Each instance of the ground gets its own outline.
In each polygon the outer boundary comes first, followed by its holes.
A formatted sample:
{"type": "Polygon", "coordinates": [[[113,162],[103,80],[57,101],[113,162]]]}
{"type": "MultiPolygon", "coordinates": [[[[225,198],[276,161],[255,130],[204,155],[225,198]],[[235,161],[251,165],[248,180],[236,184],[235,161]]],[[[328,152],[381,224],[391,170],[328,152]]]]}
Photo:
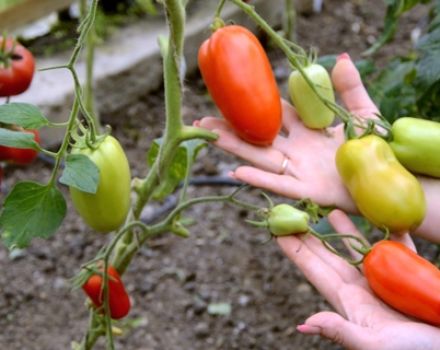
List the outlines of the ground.
{"type": "MultiPolygon", "coordinates": [[[[121,337],[117,338],[117,349],[132,350],[263,349],[330,350],[341,348],[317,337],[306,337],[295,331],[295,327],[316,311],[330,308],[303,276],[281,253],[273,240],[268,242],[266,231],[250,227],[243,221],[249,213],[224,204],[212,204],[195,207],[185,214],[195,220],[190,238],[184,239],[169,235],[155,239],[142,248],[123,278],[133,301],[133,308],[129,317],[132,327],[121,337]],[[213,315],[208,312],[208,306],[214,303],[229,303],[232,312],[228,315],[213,315]]],[[[109,237],[91,232],[71,209],[58,233],[47,241],[35,240],[27,250],[10,254],[4,247],[0,247],[0,350],[50,350],[69,349],[71,341],[80,340],[87,325],[88,315],[82,290],[71,291],[69,281],[81,264],[92,258],[109,237]]],[[[361,1],[326,0],[323,13],[310,16],[300,16],[298,23],[298,41],[306,47],[312,45],[318,47],[321,54],[336,54],[346,51],[356,60],[382,29],[384,4],[361,1]]],[[[145,151],[152,140],[160,135],[163,124],[163,94],[159,91],[140,100],[135,104],[115,112],[110,119],[116,136],[126,148],[134,176],[141,176],[146,172],[145,151]]],[[[189,123],[194,119],[209,114],[219,115],[208,96],[198,74],[188,76],[184,107],[185,120],[189,123]]],[[[195,168],[195,175],[224,175],[239,164],[238,160],[210,147],[204,151],[195,168]]],[[[19,179],[47,180],[51,169],[41,159],[29,168],[7,168],[3,193],[19,179]]],[[[409,32],[420,21],[418,15],[406,16],[396,43],[382,53],[379,62],[383,63],[391,55],[404,52],[407,47],[409,32]]],[[[280,85],[281,93],[286,96],[287,65],[280,52],[271,50],[270,54],[280,85]]],[[[208,186],[189,189],[191,195],[230,193],[234,188],[208,186]]],[[[255,189],[245,192],[246,200],[265,205],[255,189]]],[[[101,342],[97,349],[105,349],[101,342]]],[[[273,197],[277,202],[284,199],[273,197]]]]}

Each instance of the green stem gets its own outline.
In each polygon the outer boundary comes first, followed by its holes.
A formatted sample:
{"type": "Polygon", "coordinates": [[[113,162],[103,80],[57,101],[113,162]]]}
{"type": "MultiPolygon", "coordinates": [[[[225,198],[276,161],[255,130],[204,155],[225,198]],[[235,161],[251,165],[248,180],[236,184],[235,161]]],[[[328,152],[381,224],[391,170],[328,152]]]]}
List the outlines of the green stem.
{"type": "Polygon", "coordinates": [[[64,154],[68,147],[70,139],[70,134],[73,128],[76,124],[76,118],[79,108],[79,104],[77,95],[75,97],[69,119],[68,125],[60,148],[57,153],[54,167],[49,182],[50,185],[54,185],[56,182],[57,176],[64,154]]]}
{"type": "Polygon", "coordinates": [[[326,248],[332,253],[342,258],[351,264],[355,266],[360,265],[363,261],[364,257],[371,249],[368,244],[368,243],[361,239],[361,238],[351,234],[339,234],[341,233],[327,234],[323,235],[313,229],[309,226],[309,233],[321,241],[325,248],[326,248]],[[361,246],[358,247],[351,244],[351,247],[361,254],[362,254],[362,258],[356,260],[350,259],[335,249],[329,242],[331,240],[336,238],[339,239],[346,239],[353,240],[361,246]]]}
{"type": "Polygon", "coordinates": [[[293,0],[285,0],[285,10],[286,8],[284,23],[284,30],[283,30],[285,38],[288,40],[295,40],[296,38],[295,21],[296,23],[296,13],[294,5],[293,0]]]}
{"type": "Polygon", "coordinates": [[[232,2],[246,13],[256,24],[260,26],[263,30],[284,53],[293,67],[298,70],[301,75],[312,90],[327,107],[340,117],[343,122],[346,123],[353,118],[351,114],[342,107],[322,96],[304,70],[304,67],[300,61],[301,56],[293,52],[283,38],[260,16],[256,12],[253,7],[248,5],[240,0],[229,0],[232,2]]]}

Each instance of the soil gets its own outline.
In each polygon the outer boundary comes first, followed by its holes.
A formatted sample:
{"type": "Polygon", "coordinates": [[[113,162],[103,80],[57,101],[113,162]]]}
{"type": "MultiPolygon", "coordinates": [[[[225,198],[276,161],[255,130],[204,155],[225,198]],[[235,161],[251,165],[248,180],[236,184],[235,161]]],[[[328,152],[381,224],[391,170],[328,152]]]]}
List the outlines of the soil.
{"type": "MultiPolygon", "coordinates": [[[[226,204],[198,205],[185,213],[196,221],[191,227],[191,236],[185,240],[168,234],[153,240],[143,247],[123,277],[133,302],[133,308],[128,321],[123,324],[125,333],[116,339],[116,348],[126,350],[269,349],[325,350],[341,349],[338,345],[316,337],[304,336],[295,331],[295,327],[316,311],[332,309],[295,267],[281,253],[274,241],[267,242],[267,232],[251,227],[243,221],[250,214],[226,204]],[[231,307],[230,314],[216,315],[208,312],[209,305],[225,303],[231,307]]],[[[0,350],[49,350],[70,349],[71,342],[80,340],[87,326],[88,316],[83,292],[71,290],[69,280],[78,270],[80,265],[92,258],[109,237],[91,232],[76,215],[69,202],[69,212],[59,232],[48,240],[34,240],[28,249],[9,253],[4,247],[0,247],[0,350]]],[[[306,47],[313,45],[319,49],[320,54],[336,54],[346,51],[356,60],[383,28],[384,5],[380,2],[362,1],[325,0],[323,13],[299,17],[297,31],[300,44],[306,47]]],[[[163,93],[159,91],[120,111],[115,111],[110,119],[116,136],[126,148],[134,176],[141,176],[146,172],[145,152],[152,140],[160,135],[163,125],[163,93]]],[[[204,115],[219,115],[204,88],[199,76],[195,73],[187,79],[184,108],[185,121],[189,122],[204,115]]],[[[239,160],[210,146],[203,153],[194,169],[194,175],[224,175],[239,164],[239,160]]],[[[388,57],[404,52],[408,47],[409,33],[419,22],[421,12],[417,10],[404,18],[395,43],[381,52],[378,62],[385,62],[388,57]]],[[[39,159],[31,168],[6,168],[3,193],[19,179],[48,180],[51,168],[39,159]]],[[[287,63],[279,52],[272,51],[270,55],[278,77],[282,94],[286,96],[287,63]]],[[[234,188],[222,186],[190,187],[190,195],[195,196],[230,193],[234,188]]],[[[247,190],[242,198],[259,205],[266,205],[257,190],[247,190]]],[[[101,341],[96,349],[105,349],[101,341]]],[[[436,254],[432,247],[427,254],[436,254]]]]}

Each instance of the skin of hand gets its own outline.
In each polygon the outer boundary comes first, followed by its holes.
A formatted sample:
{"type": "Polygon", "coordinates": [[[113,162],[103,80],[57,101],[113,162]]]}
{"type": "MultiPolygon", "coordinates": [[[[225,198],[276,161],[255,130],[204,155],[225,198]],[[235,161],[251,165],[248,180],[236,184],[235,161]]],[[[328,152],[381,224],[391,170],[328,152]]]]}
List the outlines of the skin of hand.
{"type": "MultiPolygon", "coordinates": [[[[335,155],[338,148],[344,141],[343,128],[342,124],[322,130],[314,130],[306,128],[299,119],[293,107],[287,102],[283,100],[283,130],[275,139],[272,145],[268,147],[260,147],[249,144],[239,138],[232,130],[227,122],[223,119],[212,117],[205,117],[193,124],[211,130],[219,135],[215,145],[243,159],[252,165],[239,166],[231,175],[238,180],[263,189],[291,198],[308,198],[323,206],[334,206],[350,213],[357,213],[356,207],[340,178],[335,165],[335,155]],[[284,172],[282,166],[285,158],[289,160],[284,172]]],[[[361,80],[359,73],[348,54],[343,54],[338,57],[337,62],[332,72],[332,80],[335,88],[345,106],[351,113],[365,118],[372,117],[379,111],[369,96],[361,80]]],[[[440,242],[440,216],[435,212],[440,205],[440,180],[423,177],[418,177],[422,184],[427,202],[427,216],[415,233],[429,240],[440,242]]]]}
{"type": "MultiPolygon", "coordinates": [[[[277,242],[287,257],[294,262],[307,278],[318,290],[334,308],[336,312],[324,311],[311,316],[301,325],[297,326],[297,330],[303,334],[320,335],[340,344],[345,348],[353,350],[426,350],[440,349],[440,329],[411,319],[390,308],[377,298],[370,289],[366,280],[359,269],[351,265],[341,258],[330,252],[315,238],[309,235],[297,236],[277,237],[277,242]]],[[[350,219],[341,210],[334,210],[328,217],[331,224],[337,232],[353,234],[362,237],[350,219]]],[[[414,245],[408,235],[398,237],[401,242],[414,249],[414,245]]],[[[360,255],[346,244],[347,248],[354,259],[359,259],[360,255]]]]}

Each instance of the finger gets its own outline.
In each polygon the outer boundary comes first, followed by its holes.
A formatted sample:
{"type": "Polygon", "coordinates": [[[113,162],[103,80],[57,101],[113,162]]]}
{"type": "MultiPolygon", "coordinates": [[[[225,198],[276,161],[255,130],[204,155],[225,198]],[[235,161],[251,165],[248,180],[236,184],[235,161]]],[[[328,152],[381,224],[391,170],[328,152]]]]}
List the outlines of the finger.
{"type": "Polygon", "coordinates": [[[332,71],[332,80],[337,91],[349,111],[356,115],[363,117],[372,117],[378,113],[378,109],[368,94],[361,80],[360,74],[352,61],[348,55],[349,54],[343,54],[339,56],[335,66],[332,71]]]}
{"type": "Polygon", "coordinates": [[[399,242],[405,245],[409,248],[415,252],[417,252],[414,242],[411,237],[408,233],[406,233],[402,235],[391,234],[390,237],[391,240],[399,242]]]}
{"type": "Polygon", "coordinates": [[[345,348],[352,349],[360,349],[367,350],[374,349],[369,346],[371,342],[364,328],[348,321],[338,314],[333,312],[326,311],[315,314],[308,318],[303,325],[297,326],[297,330],[303,334],[320,335],[340,345],[345,348]]]}
{"type": "MultiPolygon", "coordinates": [[[[268,172],[254,167],[246,166],[240,166],[234,171],[233,175],[236,179],[256,187],[258,187],[283,196],[291,198],[306,198],[311,197],[307,185],[291,175],[281,175],[268,172]]],[[[295,175],[290,169],[291,165],[290,161],[287,166],[286,173],[295,175]]]]}
{"type": "Polygon", "coordinates": [[[327,265],[332,267],[338,274],[345,283],[353,284],[360,280],[361,276],[360,272],[353,266],[351,265],[345,260],[334,253],[330,251],[325,247],[321,241],[314,237],[310,237],[305,243],[309,248],[312,251],[327,265]]]}
{"type": "MultiPolygon", "coordinates": [[[[304,275],[334,308],[340,312],[343,312],[342,304],[337,292],[338,290],[342,288],[343,282],[339,275],[331,266],[327,265],[299,238],[301,236],[287,236],[277,238],[277,242],[284,253],[302,272],[304,275]]],[[[303,237],[307,240],[308,238],[303,237]]]]}
{"type": "Polygon", "coordinates": [[[302,124],[300,120],[294,107],[287,101],[283,99],[281,101],[283,119],[282,117],[283,127],[288,131],[289,131],[297,127],[297,125],[301,125],[302,124]]]}
{"type": "Polygon", "coordinates": [[[275,173],[280,173],[283,169],[283,165],[285,158],[284,154],[274,147],[261,147],[250,144],[242,140],[234,133],[226,130],[218,129],[213,129],[211,130],[220,137],[213,143],[217,146],[228,152],[233,154],[251,163],[261,169],[275,173]]]}
{"type": "MultiPolygon", "coordinates": [[[[345,234],[349,234],[359,238],[367,244],[367,242],[363,236],[359,232],[356,227],[346,214],[340,210],[334,210],[328,215],[328,219],[332,227],[339,233],[345,234]]],[[[361,260],[363,255],[358,252],[352,247],[362,248],[359,242],[353,239],[344,239],[343,241],[350,254],[354,260],[361,260]]]]}
{"type": "Polygon", "coordinates": [[[208,116],[198,120],[194,121],[192,125],[210,130],[217,129],[231,131],[232,133],[232,130],[229,124],[226,120],[220,118],[209,116],[208,116]]]}

